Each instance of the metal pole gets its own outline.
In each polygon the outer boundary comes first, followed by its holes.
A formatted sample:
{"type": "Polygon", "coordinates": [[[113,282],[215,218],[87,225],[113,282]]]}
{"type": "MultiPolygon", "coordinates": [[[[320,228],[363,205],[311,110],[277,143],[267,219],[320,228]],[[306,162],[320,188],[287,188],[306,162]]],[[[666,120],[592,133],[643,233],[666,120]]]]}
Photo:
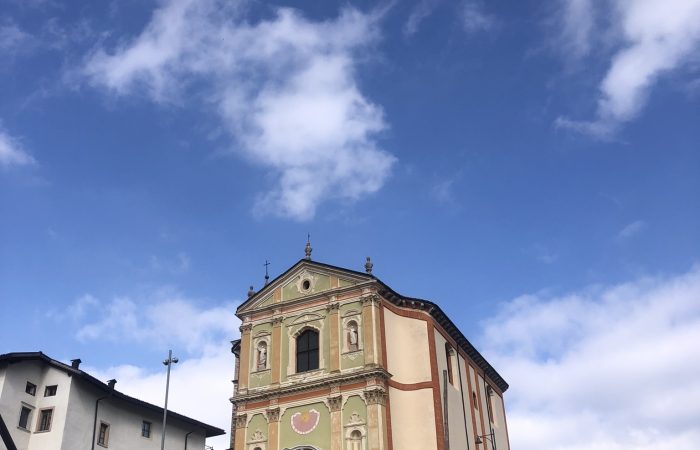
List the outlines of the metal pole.
{"type": "Polygon", "coordinates": [[[164,445],[166,432],[167,412],[168,402],[169,384],[171,365],[178,362],[178,357],[172,358],[172,350],[169,350],[168,360],[163,361],[163,364],[167,366],[166,388],[165,395],[165,403],[163,413],[163,425],[161,437],[161,450],[164,450],[164,445]]]}

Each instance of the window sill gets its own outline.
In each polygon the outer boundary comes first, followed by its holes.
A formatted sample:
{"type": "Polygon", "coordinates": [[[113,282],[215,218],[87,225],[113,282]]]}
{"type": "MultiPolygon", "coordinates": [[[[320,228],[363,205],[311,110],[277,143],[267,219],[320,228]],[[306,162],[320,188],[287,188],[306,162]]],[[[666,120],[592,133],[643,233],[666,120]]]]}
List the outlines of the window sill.
{"type": "Polygon", "coordinates": [[[251,371],[251,374],[261,374],[266,372],[270,372],[272,370],[269,368],[264,369],[251,371]]]}
{"type": "Polygon", "coordinates": [[[18,426],[17,425],[17,429],[18,429],[27,433],[30,433],[31,435],[31,431],[29,429],[18,426]]]}
{"type": "Polygon", "coordinates": [[[105,444],[97,443],[97,445],[104,448],[108,448],[108,444],[105,444]]]}

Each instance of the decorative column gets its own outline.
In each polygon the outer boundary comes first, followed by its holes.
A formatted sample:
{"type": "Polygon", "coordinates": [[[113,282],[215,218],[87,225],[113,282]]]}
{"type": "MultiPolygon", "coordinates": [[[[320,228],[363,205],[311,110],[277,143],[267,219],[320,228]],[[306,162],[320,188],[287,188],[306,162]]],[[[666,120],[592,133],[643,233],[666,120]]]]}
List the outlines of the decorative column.
{"type": "Polygon", "coordinates": [[[331,450],[342,450],[343,437],[342,414],[342,395],[338,394],[327,398],[330,411],[331,429],[331,450]]]}
{"type": "Polygon", "coordinates": [[[235,426],[236,424],[235,433],[235,446],[234,450],[245,450],[245,446],[247,423],[247,413],[243,413],[237,415],[235,419],[235,426]]]}
{"type": "Polygon", "coordinates": [[[266,414],[268,422],[268,432],[267,441],[269,450],[275,450],[280,448],[279,442],[280,408],[276,406],[276,402],[274,402],[274,406],[272,406],[266,410],[266,414]]]}
{"type": "Polygon", "coordinates": [[[367,422],[368,450],[385,450],[388,448],[387,435],[385,428],[387,423],[386,416],[386,403],[387,393],[385,389],[378,386],[367,388],[364,393],[365,400],[367,407],[367,422]]]}
{"type": "Polygon", "coordinates": [[[380,344],[379,346],[379,313],[378,309],[379,301],[379,296],[374,293],[369,293],[361,297],[362,305],[363,339],[365,366],[379,365],[380,344]]]}
{"type": "Polygon", "coordinates": [[[327,305],[330,330],[330,369],[331,373],[336,373],[340,371],[340,345],[341,339],[339,315],[339,303],[335,302],[336,296],[331,296],[331,303],[327,305]]]}
{"type": "Polygon", "coordinates": [[[283,316],[277,316],[272,318],[272,336],[271,361],[271,385],[279,385],[281,376],[282,345],[281,340],[281,328],[283,321],[283,316]]]}
{"type": "Polygon", "coordinates": [[[238,381],[238,388],[239,392],[244,393],[247,391],[249,378],[250,366],[250,356],[251,338],[250,336],[252,328],[252,324],[248,323],[240,326],[241,336],[240,371],[238,381]]]}

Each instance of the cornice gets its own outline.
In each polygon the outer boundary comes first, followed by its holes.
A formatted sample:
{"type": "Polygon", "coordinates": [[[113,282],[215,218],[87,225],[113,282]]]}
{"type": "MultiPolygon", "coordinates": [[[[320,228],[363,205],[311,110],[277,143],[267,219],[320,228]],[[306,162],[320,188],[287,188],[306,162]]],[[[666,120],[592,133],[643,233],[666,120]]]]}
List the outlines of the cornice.
{"type": "Polygon", "coordinates": [[[379,378],[385,382],[390,379],[392,375],[381,367],[374,367],[368,370],[348,374],[332,375],[325,378],[300,384],[294,384],[252,393],[240,394],[230,398],[231,403],[235,405],[267,400],[274,398],[279,398],[287,395],[316,390],[325,387],[332,387],[335,385],[349,384],[353,382],[379,378]]]}

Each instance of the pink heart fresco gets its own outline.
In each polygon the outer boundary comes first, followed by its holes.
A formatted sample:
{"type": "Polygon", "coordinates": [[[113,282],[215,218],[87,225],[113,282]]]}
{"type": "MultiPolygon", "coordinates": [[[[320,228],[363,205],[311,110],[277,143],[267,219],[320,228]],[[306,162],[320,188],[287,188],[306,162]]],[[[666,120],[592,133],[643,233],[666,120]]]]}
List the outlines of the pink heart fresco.
{"type": "Polygon", "coordinates": [[[319,412],[312,408],[309,412],[298,412],[292,415],[291,420],[291,424],[294,431],[299,434],[307,434],[315,429],[319,422],[320,416],[319,412]]]}

